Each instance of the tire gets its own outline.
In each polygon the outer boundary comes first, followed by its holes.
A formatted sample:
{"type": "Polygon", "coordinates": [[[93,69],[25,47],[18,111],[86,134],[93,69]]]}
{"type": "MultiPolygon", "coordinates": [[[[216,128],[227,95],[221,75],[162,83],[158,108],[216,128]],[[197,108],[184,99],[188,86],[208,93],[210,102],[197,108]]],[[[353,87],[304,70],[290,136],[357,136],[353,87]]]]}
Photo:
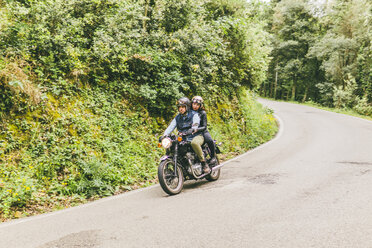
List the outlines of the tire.
{"type": "Polygon", "coordinates": [[[184,178],[182,170],[180,166],[177,166],[177,174],[176,178],[173,174],[174,174],[174,165],[173,160],[169,159],[168,159],[161,162],[158,167],[158,176],[159,182],[162,188],[167,194],[171,195],[175,195],[181,192],[183,188],[184,180],[184,178]]]}
{"type": "MultiPolygon", "coordinates": [[[[219,169],[215,171],[210,172],[212,173],[208,175],[207,174],[206,179],[209,181],[215,181],[219,179],[221,173],[221,169],[219,169]]],[[[217,165],[219,165],[220,164],[218,159],[216,156],[217,161],[217,165]]]]}

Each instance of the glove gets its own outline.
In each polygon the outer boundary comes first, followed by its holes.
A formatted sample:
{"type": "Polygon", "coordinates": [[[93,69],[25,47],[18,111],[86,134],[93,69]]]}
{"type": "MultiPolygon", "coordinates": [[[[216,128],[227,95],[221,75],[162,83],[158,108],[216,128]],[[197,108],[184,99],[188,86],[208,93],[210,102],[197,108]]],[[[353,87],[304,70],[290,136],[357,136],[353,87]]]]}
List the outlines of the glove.
{"type": "Polygon", "coordinates": [[[188,130],[183,134],[187,135],[191,135],[193,133],[193,129],[190,129],[188,130]]]}

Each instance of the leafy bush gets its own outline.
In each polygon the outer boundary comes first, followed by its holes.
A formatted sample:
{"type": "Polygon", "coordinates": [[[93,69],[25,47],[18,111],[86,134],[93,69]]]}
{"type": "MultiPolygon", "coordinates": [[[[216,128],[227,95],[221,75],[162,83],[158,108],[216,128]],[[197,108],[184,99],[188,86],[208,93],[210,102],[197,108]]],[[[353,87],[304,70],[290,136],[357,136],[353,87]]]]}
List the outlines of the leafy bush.
{"type": "Polygon", "coordinates": [[[355,104],[357,100],[357,96],[354,93],[357,88],[357,85],[355,80],[349,73],[348,77],[350,78],[346,81],[346,85],[344,87],[342,86],[335,87],[333,95],[334,105],[337,108],[352,108],[355,104]]]}
{"type": "MultiPolygon", "coordinates": [[[[34,186],[36,183],[34,178],[30,178],[30,174],[24,171],[12,171],[2,168],[0,171],[0,209],[2,213],[3,217],[9,216],[12,208],[15,209],[23,207],[31,201],[36,188],[34,186]]],[[[31,165],[30,167],[24,170],[32,169],[31,165]]]]}
{"type": "Polygon", "coordinates": [[[214,120],[207,124],[211,126],[209,128],[213,137],[224,143],[222,148],[226,154],[239,154],[247,150],[255,147],[267,141],[273,137],[277,131],[277,126],[276,121],[272,114],[272,110],[264,107],[258,103],[252,93],[245,89],[241,89],[238,95],[231,100],[223,99],[214,103],[209,103],[213,106],[217,106],[211,111],[207,111],[209,120],[214,120]]]}
{"type": "Polygon", "coordinates": [[[5,1],[0,6],[0,43],[0,162],[3,167],[0,177],[0,218],[12,218],[17,211],[32,212],[31,208],[36,206],[59,207],[99,196],[109,195],[151,183],[156,179],[157,162],[164,150],[155,148],[157,134],[161,133],[176,112],[175,101],[181,96],[202,95],[214,110],[209,112],[212,132],[215,137],[226,142],[225,152],[230,155],[242,152],[267,140],[275,131],[275,123],[267,111],[259,108],[245,91],[241,91],[242,86],[255,88],[264,80],[268,57],[267,33],[261,29],[265,23],[254,15],[256,8],[239,1],[184,0],[180,1],[166,0],[156,1],[104,0],[41,0],[37,1],[5,1]],[[245,102],[249,102],[250,109],[245,108],[245,102]]]}
{"type": "Polygon", "coordinates": [[[41,101],[42,95],[40,89],[35,85],[33,81],[32,68],[27,62],[18,58],[12,58],[14,59],[6,58],[0,58],[0,88],[4,94],[1,97],[3,101],[1,101],[0,106],[1,113],[8,112],[11,110],[16,111],[21,111],[25,109],[29,106],[33,106],[39,104],[41,101]]]}
{"type": "Polygon", "coordinates": [[[357,100],[357,104],[352,108],[358,113],[364,115],[372,116],[372,105],[368,103],[368,100],[366,94],[362,99],[358,98],[357,100]]]}

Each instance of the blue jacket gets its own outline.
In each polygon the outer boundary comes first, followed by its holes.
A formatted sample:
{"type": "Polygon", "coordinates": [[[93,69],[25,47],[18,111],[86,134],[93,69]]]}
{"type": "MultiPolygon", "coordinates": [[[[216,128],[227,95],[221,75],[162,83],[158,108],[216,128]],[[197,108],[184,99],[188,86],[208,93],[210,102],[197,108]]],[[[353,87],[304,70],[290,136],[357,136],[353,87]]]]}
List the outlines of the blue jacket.
{"type": "MultiPolygon", "coordinates": [[[[178,132],[185,132],[191,129],[197,129],[200,123],[200,118],[198,113],[192,110],[188,110],[185,115],[179,114],[174,118],[166,130],[165,131],[163,136],[168,135],[173,132],[174,129],[177,128],[178,132]]],[[[186,137],[187,141],[191,141],[194,137],[198,135],[199,134],[191,134],[186,137]]]]}

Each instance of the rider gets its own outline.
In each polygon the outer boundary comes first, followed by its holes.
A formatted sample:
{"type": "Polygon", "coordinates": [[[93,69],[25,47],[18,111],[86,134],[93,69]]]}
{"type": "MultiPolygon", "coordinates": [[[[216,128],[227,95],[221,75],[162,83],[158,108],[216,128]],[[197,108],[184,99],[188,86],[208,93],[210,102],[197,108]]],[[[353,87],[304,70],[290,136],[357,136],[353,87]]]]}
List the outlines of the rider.
{"type": "Polygon", "coordinates": [[[202,165],[204,173],[209,173],[211,168],[206,164],[203,152],[201,146],[204,142],[204,136],[197,132],[200,122],[200,118],[196,111],[190,110],[191,101],[186,97],[182,97],[177,101],[177,105],[179,113],[172,121],[168,127],[165,131],[163,135],[159,140],[161,140],[164,136],[168,135],[173,132],[174,129],[177,128],[178,132],[186,136],[186,141],[191,141],[191,145],[194,151],[197,155],[202,165]]]}
{"type": "Polygon", "coordinates": [[[211,153],[210,154],[211,159],[209,163],[213,164],[216,162],[216,158],[215,145],[210,133],[209,132],[207,128],[207,116],[204,105],[203,100],[201,96],[194,96],[192,99],[192,108],[193,110],[199,112],[200,122],[198,129],[198,133],[200,133],[203,135],[205,143],[207,143],[211,153]]]}

